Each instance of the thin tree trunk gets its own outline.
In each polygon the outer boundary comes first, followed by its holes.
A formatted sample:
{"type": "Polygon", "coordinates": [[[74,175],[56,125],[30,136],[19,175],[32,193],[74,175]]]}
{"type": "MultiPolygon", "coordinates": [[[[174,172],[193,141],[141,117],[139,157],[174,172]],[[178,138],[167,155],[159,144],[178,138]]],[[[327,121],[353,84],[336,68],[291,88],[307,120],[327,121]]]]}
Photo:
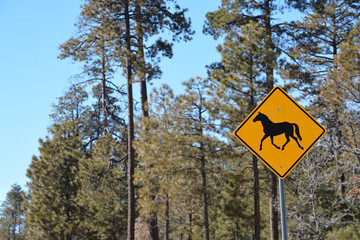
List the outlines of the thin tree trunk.
{"type": "MultiPolygon", "coordinates": [[[[65,188],[65,197],[66,203],[65,207],[66,221],[66,225],[68,228],[71,221],[70,204],[70,192],[69,194],[70,188],[70,180],[68,174],[65,178],[64,186],[65,188]]],[[[72,239],[71,232],[66,232],[65,234],[66,240],[70,240],[72,239]]],[[[70,166],[69,164],[66,168],[67,173],[68,173],[72,170],[70,170],[70,166]]]]}
{"type": "MultiPolygon", "coordinates": [[[[271,0],[265,0],[264,11],[264,21],[266,36],[265,42],[267,51],[266,62],[267,91],[271,91],[274,86],[274,64],[275,60],[274,51],[274,45],[272,39],[271,16],[271,5],[270,7],[271,0]]],[[[270,209],[270,234],[271,240],[279,240],[278,222],[278,218],[277,195],[277,177],[271,171],[270,176],[270,197],[269,201],[270,209]]]]}
{"type": "Polygon", "coordinates": [[[210,240],[209,231],[209,226],[208,209],[207,190],[205,164],[205,158],[203,155],[201,158],[201,166],[202,182],[202,186],[203,202],[204,220],[204,224],[205,238],[206,240],[210,240]]]}
{"type": "MultiPolygon", "coordinates": [[[[260,240],[260,236],[261,236],[260,232],[261,228],[260,223],[261,218],[260,217],[260,199],[259,188],[260,190],[259,181],[258,160],[254,154],[253,157],[253,162],[254,182],[254,222],[255,220],[254,228],[255,236],[254,236],[256,240],[260,240]]],[[[250,82],[250,108],[251,106],[250,112],[256,107],[255,104],[255,91],[254,86],[255,78],[253,75],[253,68],[251,68],[250,71],[250,77],[251,75],[250,82]]],[[[250,61],[251,66],[253,66],[254,60],[253,62],[253,58],[251,58],[250,61]]]]}
{"type": "Polygon", "coordinates": [[[279,239],[278,220],[278,207],[277,188],[277,177],[273,172],[269,172],[270,176],[270,197],[269,201],[270,211],[270,227],[271,231],[270,234],[271,240],[277,240],[279,239]]]}
{"type": "Polygon", "coordinates": [[[265,1],[264,14],[264,20],[266,36],[265,43],[267,51],[267,53],[265,57],[266,61],[266,69],[267,89],[269,91],[271,91],[274,86],[274,60],[275,62],[274,55],[274,45],[272,39],[271,15],[271,11],[270,4],[271,0],[267,0],[265,1]]]}
{"type": "Polygon", "coordinates": [[[65,240],[72,240],[72,238],[70,233],[66,233],[65,240]]]}
{"type": "MultiPolygon", "coordinates": [[[[149,109],[147,95],[146,73],[146,69],[143,39],[144,37],[141,12],[141,7],[138,3],[136,6],[136,17],[137,25],[136,29],[137,33],[138,55],[138,74],[140,83],[141,105],[142,111],[142,115],[144,118],[149,116],[149,109]]],[[[149,224],[150,236],[150,240],[159,240],[159,232],[157,216],[157,211],[151,211],[150,214],[149,224]]],[[[154,201],[157,196],[151,195],[149,197],[150,201],[154,201]]],[[[144,130],[147,131],[147,129],[144,130]]]]}
{"type": "MultiPolygon", "coordinates": [[[[106,64],[105,47],[103,44],[102,58],[102,69],[101,71],[102,75],[102,79],[101,86],[102,86],[101,90],[102,106],[103,120],[103,124],[104,132],[105,134],[109,133],[109,128],[108,115],[107,106],[108,100],[106,88],[106,64]]],[[[104,42],[102,43],[105,44],[104,42]]]]}
{"type": "Polygon", "coordinates": [[[143,117],[148,117],[149,115],[148,103],[147,94],[146,73],[146,67],[144,51],[144,45],[143,41],[144,35],[142,19],[141,12],[141,6],[137,3],[136,10],[136,18],[137,24],[136,31],[137,35],[138,53],[138,74],[140,82],[141,103],[142,109],[142,113],[143,117]]]}
{"type": "Polygon", "coordinates": [[[188,214],[189,218],[189,224],[190,228],[189,229],[188,240],[192,240],[192,214],[188,214]]]}
{"type": "Polygon", "coordinates": [[[137,35],[138,41],[138,49],[139,65],[140,77],[139,75],[140,83],[141,103],[142,109],[142,113],[143,117],[148,117],[149,115],[149,111],[147,95],[147,88],[145,71],[146,71],[144,51],[143,40],[143,32],[141,28],[139,26],[137,35]]]}
{"type": "Polygon", "coordinates": [[[17,222],[16,213],[14,213],[14,220],[13,227],[13,231],[12,236],[13,234],[13,240],[16,240],[16,224],[17,222]]]}
{"type": "Polygon", "coordinates": [[[134,150],[133,146],[134,134],[133,106],[133,92],[132,88],[131,55],[130,30],[129,2],[129,0],[125,0],[125,10],[126,38],[126,52],[127,50],[126,59],[126,67],[127,89],[128,113],[128,217],[127,240],[135,240],[135,197],[134,174],[134,163],[135,165],[134,156],[134,150]]]}
{"type": "MultiPolygon", "coordinates": [[[[158,227],[157,212],[155,211],[151,211],[150,214],[150,219],[149,223],[150,227],[150,239],[153,240],[159,240],[159,231],[158,227]]],[[[153,199],[151,200],[154,201],[154,200],[153,196],[149,196],[153,199]]]]}
{"type": "Polygon", "coordinates": [[[169,202],[168,195],[166,192],[165,197],[165,205],[166,203],[165,208],[165,240],[169,240],[170,238],[169,239],[170,229],[170,220],[169,213],[170,211],[169,206],[169,202]]]}
{"type": "Polygon", "coordinates": [[[260,224],[260,204],[259,185],[259,179],[258,164],[258,160],[254,154],[253,157],[253,161],[254,181],[254,217],[255,225],[254,223],[255,233],[255,238],[256,240],[260,240],[260,229],[261,231],[260,224]]]}
{"type": "MultiPolygon", "coordinates": [[[[202,155],[201,158],[201,165],[202,185],[203,205],[203,215],[204,219],[203,220],[204,226],[205,240],[210,240],[209,227],[208,207],[207,190],[206,172],[205,167],[206,159],[204,155],[202,155]]],[[[202,123],[203,121],[202,117],[203,109],[202,111],[203,102],[203,98],[201,93],[200,92],[200,96],[199,100],[200,100],[198,116],[199,118],[199,122],[202,123]]],[[[202,125],[200,125],[199,133],[201,137],[204,134],[202,125]]],[[[200,141],[200,151],[204,151],[204,143],[200,141]]]]}

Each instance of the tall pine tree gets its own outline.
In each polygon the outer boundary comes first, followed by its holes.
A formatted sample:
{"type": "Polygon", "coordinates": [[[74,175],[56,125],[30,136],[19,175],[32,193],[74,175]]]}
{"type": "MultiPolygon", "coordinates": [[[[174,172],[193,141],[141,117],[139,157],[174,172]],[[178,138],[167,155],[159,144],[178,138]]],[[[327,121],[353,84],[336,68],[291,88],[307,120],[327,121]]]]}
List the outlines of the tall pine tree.
{"type": "Polygon", "coordinates": [[[6,240],[7,239],[20,240],[25,239],[25,235],[23,230],[24,228],[24,213],[25,193],[18,184],[14,184],[9,192],[7,193],[6,200],[2,203],[0,213],[0,239],[6,240]]]}
{"type": "MultiPolygon", "coordinates": [[[[256,1],[233,0],[231,1],[222,1],[222,6],[217,10],[207,14],[207,22],[203,30],[216,38],[222,35],[227,34],[232,31],[239,31],[247,24],[251,21],[259,23],[264,30],[264,39],[262,47],[265,47],[264,61],[264,69],[266,80],[266,91],[269,92],[274,86],[275,81],[274,74],[277,67],[278,57],[281,50],[279,38],[283,34],[282,24],[274,21],[274,15],[279,11],[280,7],[276,1],[268,0],[256,1]]],[[[277,177],[271,172],[269,172],[270,180],[270,196],[269,200],[270,210],[270,219],[271,239],[278,239],[278,223],[277,190],[277,177]]]]}

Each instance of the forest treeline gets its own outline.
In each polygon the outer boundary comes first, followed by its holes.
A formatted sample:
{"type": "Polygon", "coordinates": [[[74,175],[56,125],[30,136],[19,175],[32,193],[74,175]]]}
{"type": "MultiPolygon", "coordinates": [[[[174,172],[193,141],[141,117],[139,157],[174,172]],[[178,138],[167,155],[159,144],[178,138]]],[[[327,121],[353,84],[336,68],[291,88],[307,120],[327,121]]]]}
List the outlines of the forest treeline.
{"type": "Polygon", "coordinates": [[[290,0],[284,1],[262,0],[219,0],[219,8],[206,14],[203,32],[222,42],[217,48],[222,61],[208,63],[207,76],[184,79],[184,93],[176,94],[167,83],[148,92],[147,84],[161,78],[160,60],[173,56],[173,45],[181,41],[190,41],[194,35],[187,12],[177,0],[83,0],[76,33],[60,46],[60,58],[83,64],[82,72],[75,76],[77,80],[53,106],[47,136],[39,141],[39,156],[34,156],[26,173],[29,181],[26,189],[13,185],[0,209],[0,239],[63,239],[68,240],[91,239],[207,239],[279,239],[279,209],[277,177],[253,156],[232,134],[236,128],[274,86],[281,86],[293,96],[327,129],[327,133],[285,180],[289,238],[294,239],[360,239],[360,149],[360,82],[360,0],[290,0]],[[139,85],[141,99],[134,99],[132,85],[139,85]],[[300,19],[292,21],[287,20],[288,12],[299,13],[300,19]]]}

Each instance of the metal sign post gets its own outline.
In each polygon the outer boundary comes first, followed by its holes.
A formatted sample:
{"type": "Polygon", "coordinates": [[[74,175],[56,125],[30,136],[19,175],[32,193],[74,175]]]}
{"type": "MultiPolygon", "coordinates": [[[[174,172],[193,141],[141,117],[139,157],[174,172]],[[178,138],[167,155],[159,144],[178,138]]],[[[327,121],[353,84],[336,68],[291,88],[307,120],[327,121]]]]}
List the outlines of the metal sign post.
{"type": "Polygon", "coordinates": [[[286,210],[286,205],[285,194],[284,179],[279,178],[279,187],[280,201],[281,219],[282,238],[284,240],[288,240],[287,231],[287,227],[286,210]]]}
{"type": "Polygon", "coordinates": [[[280,87],[275,87],[245,119],[234,131],[234,136],[241,142],[275,174],[279,177],[279,186],[281,213],[282,239],[287,240],[287,227],[285,197],[284,179],[294,168],[320,139],[324,136],[326,129],[289,95],[280,87]]]}

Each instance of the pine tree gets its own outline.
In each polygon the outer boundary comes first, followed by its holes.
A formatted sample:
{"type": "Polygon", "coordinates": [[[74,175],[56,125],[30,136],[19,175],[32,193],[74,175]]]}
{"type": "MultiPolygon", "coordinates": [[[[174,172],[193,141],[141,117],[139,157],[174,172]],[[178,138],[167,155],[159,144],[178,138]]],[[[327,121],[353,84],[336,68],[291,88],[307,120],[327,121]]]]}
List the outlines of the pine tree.
{"type": "Polygon", "coordinates": [[[54,123],[49,130],[49,135],[44,140],[40,139],[39,157],[34,156],[31,164],[27,172],[27,176],[30,180],[29,185],[29,190],[30,200],[26,214],[26,231],[29,239],[41,239],[48,238],[65,239],[69,240],[81,235],[79,226],[84,216],[84,210],[78,203],[78,193],[81,187],[81,182],[79,178],[79,162],[85,158],[83,141],[84,137],[82,117],[87,110],[84,104],[87,98],[87,94],[80,88],[73,88],[64,97],[59,99],[59,104],[54,106],[55,112],[52,114],[54,123]]]}
{"type": "Polygon", "coordinates": [[[177,146],[173,136],[176,132],[174,126],[171,116],[174,116],[175,107],[174,102],[174,95],[167,85],[158,90],[155,90],[150,99],[155,101],[150,106],[155,105],[150,113],[149,117],[142,119],[140,128],[138,127],[140,139],[135,144],[137,152],[142,161],[137,170],[136,177],[136,181],[139,186],[139,203],[141,207],[140,211],[140,215],[148,218],[156,211],[158,220],[158,225],[162,227],[164,221],[166,226],[165,229],[160,228],[160,234],[164,231],[165,238],[169,239],[170,230],[169,223],[169,198],[173,199],[170,190],[172,179],[173,167],[175,158],[174,150],[177,146]]]}
{"type": "Polygon", "coordinates": [[[155,91],[152,96],[154,110],[148,119],[141,121],[149,130],[140,132],[140,139],[136,146],[137,151],[143,160],[141,165],[137,171],[137,180],[141,186],[139,190],[139,197],[143,215],[148,214],[151,209],[158,209],[158,217],[160,225],[165,224],[165,229],[161,229],[166,239],[178,237],[185,237],[193,239],[202,238],[219,238],[218,230],[223,224],[219,219],[219,212],[224,211],[223,206],[219,205],[216,200],[223,190],[222,185],[225,172],[224,168],[227,164],[222,156],[224,147],[222,143],[210,134],[215,130],[213,119],[207,114],[212,106],[211,98],[207,93],[208,83],[205,79],[197,78],[184,83],[187,88],[186,92],[176,98],[167,86],[155,91]],[[156,195],[154,202],[147,198],[150,194],[156,195]]]}
{"type": "Polygon", "coordinates": [[[0,239],[7,239],[18,240],[25,239],[25,236],[23,232],[24,226],[24,204],[25,200],[24,196],[25,194],[19,185],[15,184],[16,185],[12,185],[12,188],[7,194],[6,200],[2,203],[1,207],[0,216],[0,239]]]}
{"type": "Polygon", "coordinates": [[[137,41],[135,47],[137,49],[136,54],[137,63],[135,67],[135,73],[140,83],[142,110],[142,115],[146,117],[148,113],[147,92],[146,82],[159,77],[161,73],[158,64],[161,61],[160,56],[172,58],[173,54],[172,50],[173,42],[184,41],[190,40],[193,33],[191,29],[191,24],[190,19],[186,18],[185,15],[187,9],[183,9],[178,5],[177,1],[155,0],[157,1],[144,0],[140,1],[136,1],[135,13],[136,31],[136,37],[137,41]],[[163,36],[159,37],[159,33],[167,33],[172,34],[172,39],[167,39],[163,36]],[[150,38],[155,38],[155,40],[150,40],[150,38]]]}
{"type": "MultiPolygon", "coordinates": [[[[227,34],[233,30],[238,30],[251,21],[260,23],[265,32],[263,46],[266,50],[264,57],[265,62],[264,69],[266,80],[266,89],[268,93],[274,86],[275,81],[274,74],[277,67],[278,58],[281,51],[280,40],[279,38],[283,32],[282,24],[273,22],[273,18],[279,7],[276,2],[271,0],[255,1],[231,0],[233,1],[222,1],[222,6],[216,11],[207,14],[207,22],[205,26],[204,31],[211,34],[216,38],[224,34],[227,34]]],[[[269,201],[270,209],[270,219],[271,239],[278,239],[278,221],[277,198],[277,177],[271,172],[269,172],[270,180],[270,197],[269,201]]]]}
{"type": "MultiPolygon", "coordinates": [[[[101,112],[102,118],[100,123],[102,126],[103,134],[109,133],[109,118],[115,119],[119,118],[111,111],[112,104],[111,93],[116,93],[122,95],[126,94],[124,90],[119,85],[115,84],[113,80],[116,67],[120,65],[124,65],[123,61],[121,60],[125,53],[123,48],[118,46],[124,43],[123,34],[120,30],[122,25],[118,22],[114,22],[112,9],[108,7],[108,3],[96,1],[87,1],[82,6],[82,10],[77,26],[77,33],[60,46],[61,53],[58,58],[63,59],[70,58],[74,61],[83,63],[83,72],[75,76],[80,83],[95,84],[95,86],[100,86],[98,97],[101,102],[101,112]]],[[[121,120],[117,122],[121,125],[121,120]]]]}
{"type": "MultiPolygon", "coordinates": [[[[109,80],[113,73],[112,65],[120,65],[124,70],[127,83],[128,105],[129,114],[127,123],[129,128],[128,136],[129,178],[129,196],[133,201],[129,201],[131,214],[132,219],[129,223],[131,229],[134,222],[134,192],[132,181],[134,158],[134,153],[132,145],[133,139],[133,126],[132,85],[138,76],[140,84],[143,116],[148,116],[146,82],[159,75],[160,71],[157,65],[159,59],[158,54],[170,57],[172,56],[172,43],[160,38],[147,45],[147,39],[161,32],[168,30],[173,33],[172,41],[183,39],[188,40],[191,33],[189,20],[184,17],[186,10],[182,10],[174,1],[174,11],[168,1],[127,1],[123,2],[103,1],[96,1],[88,0],[83,5],[80,21],[78,26],[80,34],[61,46],[63,52],[61,57],[73,57],[75,61],[86,61],[85,70],[91,77],[90,81],[101,80],[102,84],[102,107],[104,131],[108,132],[108,85],[112,84],[118,90],[119,88],[109,80]]],[[[129,230],[129,235],[131,239],[134,232],[129,230]]],[[[156,222],[150,229],[155,229],[156,236],[156,222]]]]}
{"type": "Polygon", "coordinates": [[[354,27],[359,15],[360,1],[337,1],[329,0],[327,1],[290,1],[294,6],[306,14],[302,20],[295,21],[288,23],[288,28],[287,33],[291,38],[293,44],[289,46],[288,53],[294,61],[286,66],[286,73],[283,78],[291,80],[295,80],[288,83],[304,92],[309,99],[312,99],[320,94],[326,75],[334,70],[334,60],[339,51],[340,44],[345,41],[349,33],[354,27]]]}
{"type": "Polygon", "coordinates": [[[210,107],[209,103],[210,97],[206,95],[207,84],[205,80],[200,78],[193,78],[183,84],[186,86],[186,93],[179,97],[179,100],[184,121],[183,126],[185,136],[188,136],[184,145],[192,147],[186,151],[189,159],[188,161],[195,161],[194,166],[200,170],[201,178],[201,190],[203,210],[204,239],[209,240],[210,238],[209,209],[209,203],[208,199],[209,191],[208,185],[209,179],[208,173],[209,163],[216,153],[216,141],[208,136],[209,132],[214,131],[214,124],[209,116],[209,111],[210,107]]]}
{"type": "MultiPolygon", "coordinates": [[[[346,41],[341,44],[339,53],[336,59],[336,63],[337,69],[335,69],[334,73],[336,77],[331,79],[333,80],[327,89],[326,96],[329,98],[333,99],[334,93],[335,90],[337,102],[341,99],[341,104],[338,104],[342,110],[346,109],[345,114],[342,119],[344,126],[347,126],[347,130],[344,134],[346,145],[344,151],[350,154],[352,158],[356,158],[355,162],[360,163],[360,155],[356,150],[359,146],[358,138],[359,130],[359,117],[357,109],[360,103],[359,70],[358,62],[360,58],[359,51],[359,32],[360,24],[358,21],[357,25],[349,34],[346,41]]],[[[358,174],[359,170],[354,171],[358,174]]]]}
{"type": "Polygon", "coordinates": [[[78,178],[79,164],[79,160],[84,157],[81,152],[82,144],[77,132],[78,123],[72,123],[60,124],[54,125],[50,132],[54,135],[50,138],[48,137],[44,140],[40,140],[40,157],[34,157],[27,174],[30,179],[29,188],[31,196],[31,201],[27,215],[28,236],[31,238],[37,239],[38,234],[43,238],[71,239],[77,236],[78,226],[82,219],[82,211],[77,205],[77,195],[80,188],[80,181],[78,178]]]}
{"type": "Polygon", "coordinates": [[[86,239],[122,239],[126,238],[127,215],[126,166],[123,161],[114,163],[110,168],[108,163],[110,159],[120,159],[126,154],[126,146],[122,145],[108,133],[106,135],[98,139],[90,156],[84,161],[80,161],[80,171],[79,176],[81,179],[81,189],[78,195],[78,203],[82,205],[86,210],[84,218],[81,224],[84,233],[83,237],[86,239]]]}
{"type": "Polygon", "coordinates": [[[295,64],[289,65],[284,77],[291,79],[289,83],[302,91],[301,98],[308,100],[310,112],[321,120],[327,131],[321,146],[314,149],[312,154],[308,156],[307,162],[303,164],[298,171],[307,177],[294,184],[292,188],[301,199],[295,202],[289,214],[296,224],[292,233],[294,237],[302,236],[324,238],[329,228],[338,228],[351,223],[354,219],[357,206],[348,199],[347,192],[351,189],[347,188],[351,183],[350,178],[358,167],[353,162],[358,162],[355,155],[348,152],[345,146],[353,147],[353,138],[358,132],[352,123],[357,123],[355,110],[347,103],[343,86],[352,82],[342,78],[342,70],[346,71],[341,65],[339,55],[348,52],[346,41],[357,21],[359,1],[309,1],[309,3],[298,7],[302,7],[306,14],[302,21],[290,23],[291,31],[289,31],[294,40],[295,44],[290,52],[295,64]],[[306,209],[313,209],[307,212],[306,209]],[[347,47],[339,48],[343,45],[347,47]]]}
{"type": "MultiPolygon", "coordinates": [[[[137,63],[135,73],[140,83],[140,87],[142,112],[143,117],[149,117],[149,111],[146,82],[158,77],[161,71],[157,65],[160,60],[159,54],[168,57],[172,57],[172,42],[182,39],[186,41],[189,40],[192,33],[190,27],[190,22],[185,16],[186,9],[182,9],[177,5],[176,1],[173,1],[173,8],[170,4],[170,1],[159,1],[137,1],[135,9],[137,48],[137,63]],[[173,35],[173,37],[170,42],[161,38],[159,38],[149,45],[147,39],[165,31],[165,29],[173,35]],[[169,10],[174,8],[173,12],[169,10]]],[[[155,211],[150,214],[149,226],[151,239],[159,239],[156,211],[155,211]]],[[[154,200],[154,195],[149,197],[154,200]]]]}
{"type": "MultiPolygon", "coordinates": [[[[244,119],[255,107],[267,89],[267,80],[266,76],[262,71],[266,66],[265,29],[258,23],[251,21],[247,24],[242,26],[240,34],[235,31],[229,32],[225,38],[224,46],[219,46],[218,49],[222,56],[222,61],[216,65],[215,63],[210,70],[211,78],[214,82],[212,87],[214,92],[219,99],[217,103],[218,107],[218,118],[221,119],[222,130],[227,134],[235,129],[240,124],[239,119],[244,119]]],[[[256,239],[260,239],[260,222],[259,181],[257,159],[253,156],[254,184],[255,233],[256,239]]]]}

